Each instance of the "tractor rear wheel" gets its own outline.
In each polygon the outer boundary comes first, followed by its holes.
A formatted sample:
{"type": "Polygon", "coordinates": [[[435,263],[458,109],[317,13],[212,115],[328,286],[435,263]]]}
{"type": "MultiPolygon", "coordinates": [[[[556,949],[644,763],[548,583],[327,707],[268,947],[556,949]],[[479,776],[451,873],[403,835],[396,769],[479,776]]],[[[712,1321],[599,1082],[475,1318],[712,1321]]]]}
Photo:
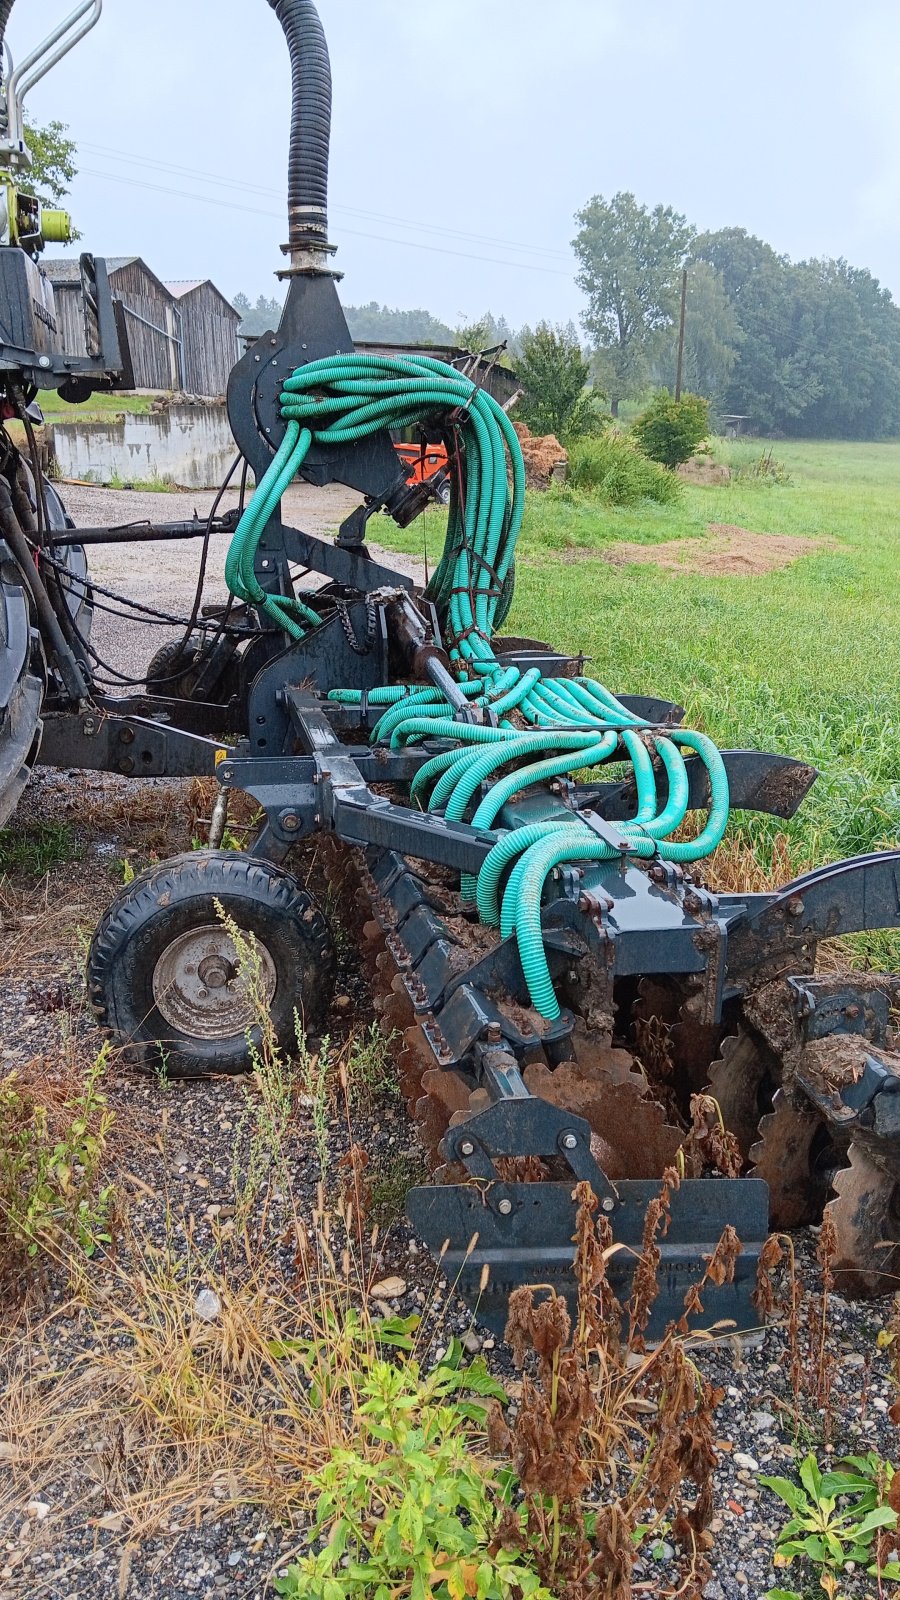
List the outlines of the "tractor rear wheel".
{"type": "Polygon", "coordinates": [[[143,873],[117,897],[100,922],[90,949],[87,977],[91,1002],[99,1020],[123,1048],[126,1060],[142,1068],[182,1079],[251,1070],[264,1014],[270,1018],[280,1046],[288,1052],[296,1042],[295,1010],[304,1028],[314,1028],[326,1011],[333,988],[336,957],[328,925],[313,899],[288,872],[270,863],[229,851],[199,851],[172,859],[143,873]],[[237,941],[221,914],[237,929],[237,941]]]}

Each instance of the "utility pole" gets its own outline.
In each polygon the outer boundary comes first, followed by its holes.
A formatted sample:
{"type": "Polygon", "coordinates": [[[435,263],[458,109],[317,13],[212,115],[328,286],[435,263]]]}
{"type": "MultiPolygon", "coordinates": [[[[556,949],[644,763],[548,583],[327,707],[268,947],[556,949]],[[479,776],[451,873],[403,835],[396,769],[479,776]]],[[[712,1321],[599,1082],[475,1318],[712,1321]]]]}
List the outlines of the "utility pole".
{"type": "Polygon", "coordinates": [[[688,271],[685,267],[682,276],[682,283],[680,317],[680,325],[678,349],[675,394],[675,400],[680,402],[682,391],[684,347],[685,341],[688,271]]]}

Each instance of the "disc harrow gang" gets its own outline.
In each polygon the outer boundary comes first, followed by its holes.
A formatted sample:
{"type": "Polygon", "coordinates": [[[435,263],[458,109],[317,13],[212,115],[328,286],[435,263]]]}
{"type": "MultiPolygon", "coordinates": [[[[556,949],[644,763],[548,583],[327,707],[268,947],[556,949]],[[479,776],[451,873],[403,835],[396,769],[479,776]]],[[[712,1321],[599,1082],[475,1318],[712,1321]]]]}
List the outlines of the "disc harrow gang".
{"type": "MultiPolygon", "coordinates": [[[[160,864],[124,890],[97,930],[88,963],[94,1011],[130,1059],[186,1076],[247,1069],[253,1062],[252,1020],[235,987],[240,965],[218,926],[222,911],[261,951],[276,1037],[289,1049],[299,1015],[315,1029],[327,1007],[336,957],[326,920],[289,868],[293,847],[314,835],[358,861],[356,885],[342,890],[383,1027],[396,1043],[400,1084],[436,1179],[409,1194],[408,1217],[480,1318],[503,1331],[510,1292],[525,1282],[572,1293],[577,1184],[589,1184],[616,1243],[608,1273],[622,1300],[664,1186],[658,1293],[649,1334],[681,1315],[727,1228],[742,1240],[732,1282],[705,1284],[694,1326],[754,1327],[756,1263],[767,1233],[770,1190],[777,1225],[817,1219],[830,1206],[844,1284],[873,1293],[899,1275],[900,1065],[895,1028],[900,979],[815,975],[821,942],[900,925],[900,851],[885,850],[817,869],[772,892],[714,894],[701,876],[736,811],[792,818],[818,775],[805,761],[753,750],[722,750],[669,699],[615,692],[586,673],[585,659],[503,630],[514,599],[516,547],[526,508],[526,466],[510,412],[519,384],[493,351],[442,362],[423,351],[358,350],[339,300],[327,222],[331,81],[323,31],[312,0],[269,0],[289,41],[293,84],[286,303],[278,327],[248,348],[228,380],[228,421],[255,494],[208,521],[72,532],[34,453],[31,482],[15,442],[0,428],[0,823],[8,816],[34,764],[167,778],[216,775],[222,789],[213,814],[221,841],[230,791],[251,797],[261,822],[245,853],[212,848],[160,864]],[[134,695],[109,689],[88,636],[92,587],[79,545],[198,537],[205,539],[195,603],[171,658],[134,695]],[[372,557],[368,521],[383,511],[404,529],[449,485],[445,544],[426,586],[372,557]],[[320,488],[340,482],[361,498],[334,538],[316,537],[284,521],[285,493],[298,477],[320,488]],[[447,461],[436,481],[412,481],[394,446],[410,429],[447,461]],[[208,541],[229,533],[227,606],[202,606],[208,541]]],[[[126,374],[124,335],[102,261],[81,257],[93,356],[75,359],[56,348],[28,249],[5,245],[0,265],[29,343],[9,347],[0,393],[32,439],[25,395],[47,387],[81,395],[126,374]]]]}
{"type": "MultiPolygon", "coordinates": [[[[635,1000],[617,1013],[595,971],[580,987],[593,998],[589,1019],[575,1016],[554,1050],[527,1050],[521,1063],[521,1091],[587,1125],[591,1155],[610,1184],[661,1183],[666,1173],[696,1167],[698,1104],[701,1085],[734,1140],[737,1165],[768,1187],[771,1226],[782,1231],[821,1221],[826,1204],[838,1237],[837,1284],[848,1294],[877,1294],[899,1270],[900,1164],[885,1119],[896,1105],[900,1126],[900,1059],[892,1053],[900,982],[871,975],[767,981],[731,1001],[718,1024],[705,1020],[696,979],[642,979],[635,1000]]],[[[375,915],[363,924],[364,961],[382,1025],[398,1042],[397,1064],[402,1092],[438,1186],[465,1182],[465,1163],[447,1159],[449,1135],[496,1105],[496,1084],[461,1065],[429,1004],[429,992],[397,924],[396,901],[362,860],[359,897],[375,915]]],[[[421,863],[402,863],[417,887],[398,896],[403,905],[423,895],[439,931],[465,941],[466,920],[445,878],[421,863]]],[[[541,1036],[541,1019],[495,989],[499,1017],[486,1030],[488,1041],[504,1049],[513,1017],[516,1030],[541,1036]]],[[[544,1184],[553,1176],[553,1160],[524,1152],[516,1158],[496,1157],[496,1170],[504,1182],[544,1184]]],[[[468,971],[458,944],[448,966],[458,980],[468,971]]]]}

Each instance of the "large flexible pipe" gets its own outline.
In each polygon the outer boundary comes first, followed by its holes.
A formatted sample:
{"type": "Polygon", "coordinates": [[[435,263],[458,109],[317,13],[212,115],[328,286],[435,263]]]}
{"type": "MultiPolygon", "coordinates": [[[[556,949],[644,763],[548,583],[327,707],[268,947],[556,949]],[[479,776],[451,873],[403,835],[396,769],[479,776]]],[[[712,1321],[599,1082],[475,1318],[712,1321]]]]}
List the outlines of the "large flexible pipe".
{"type": "Polygon", "coordinates": [[[5,45],[5,35],[15,0],[0,0],[0,59],[2,55],[5,45]]]}
{"type": "Polygon", "coordinates": [[[329,53],[323,28],[313,0],[268,0],[284,30],[290,52],[292,76],[292,109],[288,191],[289,247],[292,255],[307,252],[328,252],[328,188],[332,98],[332,81],[329,53]]]}
{"type": "MultiPolygon", "coordinates": [[[[5,56],[5,35],[15,0],[0,0],[0,83],[3,83],[7,76],[5,56]]],[[[9,110],[6,106],[0,113],[0,133],[5,137],[9,134],[9,110]]]]}

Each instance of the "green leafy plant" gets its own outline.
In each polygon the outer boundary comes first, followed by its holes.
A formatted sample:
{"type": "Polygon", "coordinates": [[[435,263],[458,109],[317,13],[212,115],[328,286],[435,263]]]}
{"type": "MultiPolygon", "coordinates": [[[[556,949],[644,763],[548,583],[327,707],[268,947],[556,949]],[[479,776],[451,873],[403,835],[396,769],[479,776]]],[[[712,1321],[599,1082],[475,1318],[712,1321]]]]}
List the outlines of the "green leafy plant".
{"type": "Polygon", "coordinates": [[[356,1387],[360,1437],[354,1448],[338,1448],[314,1481],[320,1492],[312,1541],[328,1534],[324,1548],[301,1559],[275,1587],[288,1600],[347,1600],[363,1596],[378,1600],[513,1600],[551,1600],[529,1563],[498,1545],[506,1482],[477,1448],[488,1412],[484,1400],[506,1398],[482,1362],[461,1369],[459,1342],[453,1341],[447,1358],[427,1375],[414,1359],[397,1365],[375,1358],[356,1387]]]}
{"type": "Polygon", "coordinates": [[[515,414],[537,435],[553,434],[565,442],[584,435],[600,433],[603,425],[598,402],[602,397],[598,391],[592,394],[587,391],[590,369],[574,327],[556,328],[541,322],[536,329],[522,330],[520,352],[516,362],[517,376],[525,392],[515,414]]]}
{"type": "Polygon", "coordinates": [[[110,1219],[114,1197],[113,1188],[98,1185],[113,1117],[101,1088],[110,1049],[106,1045],[92,1065],[82,1089],[53,1116],[15,1073],[0,1082],[0,1271],[5,1275],[19,1273],[43,1255],[58,1255],[73,1243],[86,1257],[92,1257],[100,1246],[111,1242],[110,1219]]]}
{"type": "Polygon", "coordinates": [[[665,505],[678,501],[682,492],[680,480],[643,454],[629,438],[613,428],[599,437],[574,441],[569,450],[569,478],[567,488],[557,492],[565,495],[570,489],[594,496],[613,506],[630,506],[647,499],[665,505]]]}
{"type": "Polygon", "coordinates": [[[351,1107],[371,1106],[372,1101],[382,1098],[397,1100],[401,1097],[394,1059],[394,1052],[399,1036],[396,1032],[385,1034],[377,1023],[372,1023],[363,1033],[354,1036],[350,1044],[346,1067],[348,1090],[351,1107]]]}
{"type": "MultiPolygon", "coordinates": [[[[829,1592],[836,1592],[834,1575],[844,1572],[849,1565],[861,1566],[883,1579],[900,1580],[900,1562],[881,1562],[877,1543],[880,1530],[896,1529],[898,1519],[893,1504],[894,1468],[874,1451],[862,1456],[849,1456],[840,1461],[836,1470],[822,1473],[813,1453],[808,1453],[798,1468],[799,1482],[783,1477],[762,1476],[760,1482],[780,1498],[792,1514],[778,1535],[774,1563],[776,1567],[786,1567],[799,1557],[822,1569],[821,1584],[829,1592]]],[[[771,1590],[766,1600],[794,1600],[794,1591],[771,1590]]]]}
{"type": "Polygon", "coordinates": [[[659,390],[646,411],[632,424],[632,434],[640,448],[649,459],[671,469],[688,460],[709,432],[709,403],[697,395],[685,394],[677,401],[665,390],[659,390]]]}

